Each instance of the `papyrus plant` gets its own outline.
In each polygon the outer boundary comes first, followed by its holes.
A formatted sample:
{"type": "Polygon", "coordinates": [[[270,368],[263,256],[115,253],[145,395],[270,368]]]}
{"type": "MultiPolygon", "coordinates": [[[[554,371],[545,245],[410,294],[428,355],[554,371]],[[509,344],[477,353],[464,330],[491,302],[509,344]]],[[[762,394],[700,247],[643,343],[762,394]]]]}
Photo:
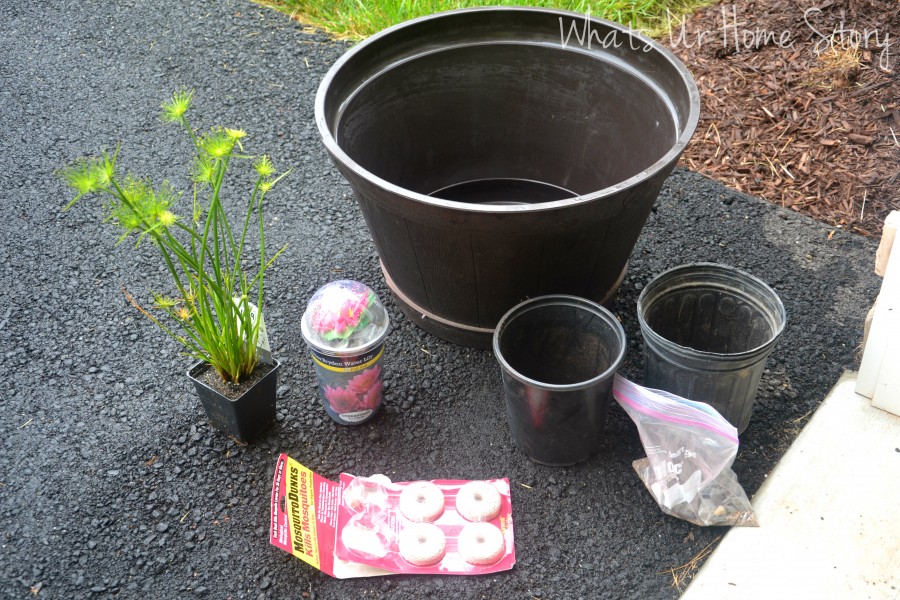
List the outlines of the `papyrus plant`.
{"type": "Polygon", "coordinates": [[[181,125],[192,139],[195,150],[192,169],[192,213],[186,217],[176,214],[175,205],[180,196],[166,180],[156,188],[148,179],[120,173],[117,164],[117,152],[80,160],[62,170],[62,177],[77,193],[66,209],[85,196],[92,195],[106,199],[107,220],[123,230],[119,242],[135,235],[137,244],[147,239],[157,248],[172,280],[172,294],[154,293],[153,308],[145,309],[125,290],[125,295],[131,304],[184,346],[187,354],[211,365],[225,381],[238,383],[255,370],[258,362],[257,344],[261,319],[254,318],[251,302],[262,308],[265,271],[284,248],[267,258],[264,228],[263,205],[266,194],[286,173],[277,176],[269,157],[245,155],[241,139],[247,134],[239,129],[215,128],[204,134],[194,133],[185,116],[192,100],[193,91],[177,91],[163,106],[163,120],[181,125]],[[252,164],[255,182],[245,202],[244,214],[234,223],[227,215],[220,196],[226,176],[240,161],[252,164]],[[258,257],[252,260],[244,255],[251,227],[258,228],[258,257]]]}

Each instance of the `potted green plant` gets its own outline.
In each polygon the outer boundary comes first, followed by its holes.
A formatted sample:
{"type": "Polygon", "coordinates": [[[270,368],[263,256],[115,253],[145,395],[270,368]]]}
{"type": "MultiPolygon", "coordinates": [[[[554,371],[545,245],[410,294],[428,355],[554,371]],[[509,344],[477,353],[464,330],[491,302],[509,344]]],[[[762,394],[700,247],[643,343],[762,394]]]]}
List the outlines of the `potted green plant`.
{"type": "Polygon", "coordinates": [[[269,157],[245,155],[241,140],[247,135],[241,129],[215,128],[203,134],[194,132],[185,115],[192,102],[193,91],[180,90],[162,105],[164,120],[182,125],[196,147],[191,170],[193,182],[191,215],[184,217],[175,213],[176,201],[181,197],[167,181],[155,188],[148,179],[120,173],[116,161],[118,152],[80,160],[62,170],[63,180],[78,193],[66,209],[88,194],[107,199],[107,220],[123,230],[119,243],[133,236],[137,245],[148,239],[157,249],[172,279],[172,294],[153,293],[153,307],[147,310],[123,288],[127,301],[183,346],[185,353],[199,361],[188,371],[212,426],[242,441],[254,438],[274,421],[277,370],[280,364],[271,358],[261,312],[265,272],[284,247],[270,257],[266,253],[263,206],[266,194],[287,172],[277,175],[269,157]],[[227,215],[221,196],[226,176],[238,161],[250,162],[256,174],[237,230],[227,215]],[[244,250],[257,228],[258,261],[245,257],[244,250]]]}

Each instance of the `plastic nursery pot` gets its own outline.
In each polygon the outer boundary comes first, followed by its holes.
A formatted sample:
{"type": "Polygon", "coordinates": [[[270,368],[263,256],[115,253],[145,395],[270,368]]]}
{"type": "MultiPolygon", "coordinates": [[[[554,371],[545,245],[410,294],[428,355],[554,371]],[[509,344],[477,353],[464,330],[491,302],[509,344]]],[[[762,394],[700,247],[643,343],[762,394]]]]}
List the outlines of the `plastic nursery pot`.
{"type": "Polygon", "coordinates": [[[274,361],[274,367],[249,389],[236,399],[229,398],[202,381],[203,372],[212,368],[201,361],[190,368],[186,374],[192,381],[211,425],[218,430],[242,441],[251,441],[267,430],[276,420],[276,403],[277,375],[280,365],[279,361],[274,361]]]}
{"type": "Polygon", "coordinates": [[[389,323],[386,310],[372,290],[363,284],[355,281],[342,280],[326,284],[313,295],[302,318],[301,329],[303,337],[309,348],[318,379],[321,397],[326,411],[335,422],[345,425],[356,425],[371,419],[381,406],[383,385],[381,362],[389,323]]]}
{"type": "Polygon", "coordinates": [[[566,466],[586,460],[598,447],[601,442],[614,374],[623,360],[626,346],[624,331],[615,317],[599,304],[577,297],[557,295],[536,298],[515,306],[500,321],[493,336],[493,350],[501,366],[509,426],[516,444],[531,460],[551,466],[566,466]]]}
{"type": "Polygon", "coordinates": [[[406,316],[417,325],[451,342],[488,348],[499,317],[524,299],[549,294],[572,294],[604,303],[612,299],[624,276],[628,259],[662,185],[695,130],[700,110],[699,93],[689,72],[668,49],[626,27],[573,12],[532,8],[491,7],[445,12],[402,23],[358,43],[333,65],[319,87],[315,107],[316,122],[327,150],[352,187],[378,252],[385,279],[406,316]]]}
{"type": "Polygon", "coordinates": [[[649,387],[665,390],[683,397],[710,404],[742,433],[748,426],[759,383],[767,359],[784,329],[786,322],[785,307],[776,292],[758,278],[730,266],[706,263],[698,263],[677,267],[659,275],[646,286],[639,296],[637,310],[644,341],[645,367],[644,384],[649,387]]]}

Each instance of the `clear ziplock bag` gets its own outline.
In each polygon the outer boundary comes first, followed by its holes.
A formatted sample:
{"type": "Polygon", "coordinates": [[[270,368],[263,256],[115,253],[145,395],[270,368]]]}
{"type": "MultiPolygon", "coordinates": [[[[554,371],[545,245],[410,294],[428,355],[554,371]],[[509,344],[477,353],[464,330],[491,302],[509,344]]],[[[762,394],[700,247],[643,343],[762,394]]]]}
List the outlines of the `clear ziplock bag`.
{"type": "Polygon", "coordinates": [[[641,387],[617,375],[613,387],[614,396],[636,425],[647,456],[634,462],[632,466],[664,512],[698,525],[737,526],[759,526],[747,496],[731,468],[738,449],[737,429],[709,405],[693,401],[662,391],[641,387]]]}

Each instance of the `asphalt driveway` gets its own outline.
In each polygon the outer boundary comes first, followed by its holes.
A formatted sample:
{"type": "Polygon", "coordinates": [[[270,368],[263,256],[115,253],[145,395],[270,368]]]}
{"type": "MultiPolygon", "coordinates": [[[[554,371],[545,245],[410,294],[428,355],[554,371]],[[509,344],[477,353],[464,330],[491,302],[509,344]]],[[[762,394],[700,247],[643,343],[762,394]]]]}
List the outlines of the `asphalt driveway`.
{"type": "MultiPolygon", "coordinates": [[[[453,346],[415,328],[399,312],[384,284],[370,238],[350,191],[321,146],[312,115],[314,93],[323,74],[347,47],[306,32],[282,15],[242,0],[128,2],[54,0],[38,5],[6,2],[0,8],[0,119],[5,144],[0,157],[0,238],[2,242],[0,300],[0,597],[7,598],[322,598],[675,598],[668,569],[685,563],[725,532],[691,525],[661,514],[630,467],[643,453],[634,427],[617,405],[611,408],[604,450],[588,463],[563,470],[534,465],[516,450],[506,428],[499,369],[490,353],[453,346]],[[260,443],[242,447],[210,428],[184,374],[191,362],[123,299],[122,285],[143,297],[165,286],[165,273],[151,246],[114,245],[116,233],[101,223],[102,207],[86,204],[61,213],[69,195],[52,172],[73,159],[121,143],[120,161],[135,171],[185,184],[189,142],[157,117],[159,104],[180,85],[197,89],[193,122],[199,126],[223,125],[247,129],[249,152],[270,153],[278,167],[295,169],[269,197],[268,241],[290,244],[267,278],[266,324],[281,368],[278,426],[260,443]],[[275,460],[283,451],[323,475],[384,473],[396,480],[508,477],[512,481],[518,563],[512,571],[484,577],[401,577],[337,581],[267,544],[268,497],[275,460]],[[367,282],[385,300],[393,323],[385,359],[386,407],[376,419],[358,428],[333,425],[319,405],[314,374],[300,335],[300,317],[312,290],[339,276],[367,282]]],[[[657,272],[690,261],[717,261],[743,268],[765,279],[782,296],[790,318],[787,331],[769,361],[750,428],[744,433],[735,471],[752,495],[841,372],[854,366],[864,317],[880,283],[871,272],[875,243],[735,192],[694,173],[678,169],[664,189],[631,260],[631,267],[614,307],[630,339],[624,373],[639,380],[641,343],[634,308],[639,291],[657,272]]]]}

